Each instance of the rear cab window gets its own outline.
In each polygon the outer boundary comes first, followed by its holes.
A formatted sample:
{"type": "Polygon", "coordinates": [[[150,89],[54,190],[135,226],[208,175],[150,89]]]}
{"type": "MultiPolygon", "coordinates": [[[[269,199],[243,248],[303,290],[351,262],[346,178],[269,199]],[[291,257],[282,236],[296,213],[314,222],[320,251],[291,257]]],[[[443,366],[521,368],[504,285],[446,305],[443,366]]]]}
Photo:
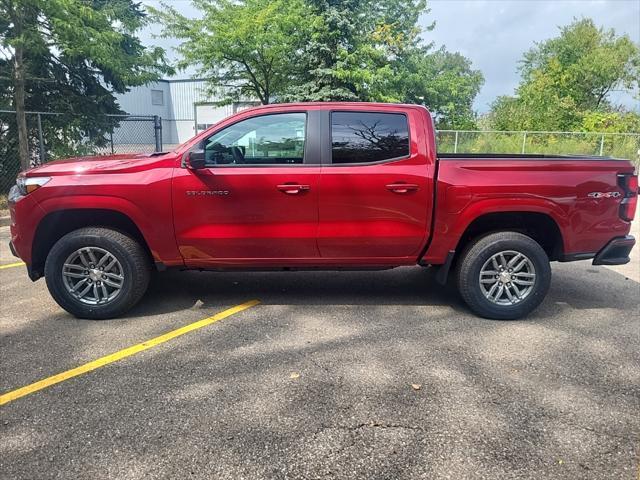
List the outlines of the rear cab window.
{"type": "Polygon", "coordinates": [[[333,111],[331,115],[331,122],[332,164],[360,164],[390,161],[410,157],[410,142],[407,116],[402,113],[351,112],[333,111]]]}

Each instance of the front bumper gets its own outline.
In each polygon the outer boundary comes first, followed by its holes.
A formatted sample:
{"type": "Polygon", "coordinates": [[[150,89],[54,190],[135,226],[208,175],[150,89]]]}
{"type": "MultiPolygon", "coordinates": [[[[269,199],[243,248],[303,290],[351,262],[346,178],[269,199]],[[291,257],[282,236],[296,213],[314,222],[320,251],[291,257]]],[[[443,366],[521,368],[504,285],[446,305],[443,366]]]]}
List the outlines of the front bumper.
{"type": "Polygon", "coordinates": [[[617,237],[608,242],[596,255],[592,263],[594,265],[620,265],[628,263],[630,259],[629,255],[636,242],[634,237],[630,235],[622,237],[617,237]]]}
{"type": "MultiPolygon", "coordinates": [[[[29,278],[33,281],[35,281],[41,278],[42,274],[33,270],[31,265],[27,264],[26,266],[29,278]]],[[[9,247],[12,254],[16,257],[20,258],[20,257],[17,252],[12,241],[9,242],[9,247]]]]}

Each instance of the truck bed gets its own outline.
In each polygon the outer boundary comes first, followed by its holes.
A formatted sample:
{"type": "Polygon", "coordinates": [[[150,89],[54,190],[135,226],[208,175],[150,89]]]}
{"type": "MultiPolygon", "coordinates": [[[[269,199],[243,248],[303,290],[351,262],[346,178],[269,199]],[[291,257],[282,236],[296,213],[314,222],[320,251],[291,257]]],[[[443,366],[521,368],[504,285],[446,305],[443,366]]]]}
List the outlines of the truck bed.
{"type": "Polygon", "coordinates": [[[516,160],[534,160],[541,159],[574,160],[601,161],[627,161],[629,160],[612,157],[583,155],[558,155],[536,154],[512,154],[490,153],[438,153],[438,158],[442,160],[453,159],[493,159],[516,160]]]}

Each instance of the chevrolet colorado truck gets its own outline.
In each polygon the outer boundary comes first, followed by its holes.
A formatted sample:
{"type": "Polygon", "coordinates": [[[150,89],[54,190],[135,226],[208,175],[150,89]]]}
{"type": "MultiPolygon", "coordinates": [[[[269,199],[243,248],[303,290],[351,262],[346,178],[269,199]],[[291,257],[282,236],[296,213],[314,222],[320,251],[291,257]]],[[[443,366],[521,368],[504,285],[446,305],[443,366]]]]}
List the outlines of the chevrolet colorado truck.
{"type": "Polygon", "coordinates": [[[541,304],[550,286],[550,261],[592,260],[594,265],[626,264],[635,241],[629,233],[638,198],[638,178],[630,161],[608,158],[529,155],[437,154],[433,121],[427,109],[416,105],[357,103],[302,103],[262,106],[234,114],[168,153],[82,157],[51,162],[20,174],[10,193],[11,251],[25,262],[31,280],[44,276],[51,295],[62,308],[81,318],[103,319],[121,315],[138,302],[146,291],[152,271],[170,268],[208,270],[384,269],[409,265],[436,266],[436,281],[443,284],[453,271],[462,297],[474,313],[493,319],[518,319],[541,304]]]}

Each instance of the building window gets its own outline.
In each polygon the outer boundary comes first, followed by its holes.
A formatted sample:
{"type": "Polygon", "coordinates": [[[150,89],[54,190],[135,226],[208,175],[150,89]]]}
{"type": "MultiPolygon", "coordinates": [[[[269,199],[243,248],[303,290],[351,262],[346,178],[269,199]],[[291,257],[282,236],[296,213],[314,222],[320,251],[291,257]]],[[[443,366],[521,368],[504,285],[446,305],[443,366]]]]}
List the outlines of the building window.
{"type": "Polygon", "coordinates": [[[260,105],[260,102],[250,101],[252,102],[234,102],[233,105],[233,113],[236,113],[241,111],[244,110],[255,107],[260,105]]]}
{"type": "Polygon", "coordinates": [[[151,99],[152,105],[160,105],[160,106],[164,105],[164,92],[161,90],[151,90],[151,99]]]}

